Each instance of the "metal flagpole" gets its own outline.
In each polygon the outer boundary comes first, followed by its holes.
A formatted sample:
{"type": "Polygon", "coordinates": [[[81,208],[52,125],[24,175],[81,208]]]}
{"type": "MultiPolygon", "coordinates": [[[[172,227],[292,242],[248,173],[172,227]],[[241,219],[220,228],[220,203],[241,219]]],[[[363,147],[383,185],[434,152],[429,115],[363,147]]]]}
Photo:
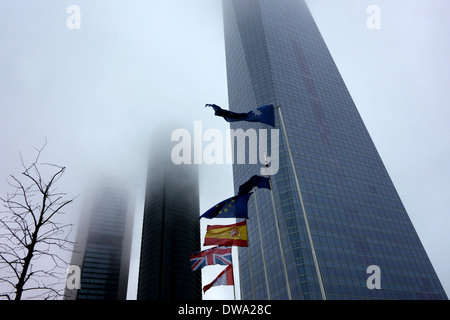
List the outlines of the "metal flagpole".
{"type": "MultiPolygon", "coordinates": [[[[260,224],[259,213],[258,207],[256,194],[256,190],[255,189],[254,194],[255,203],[257,219],[259,234],[261,250],[263,261],[263,265],[266,282],[266,287],[268,296],[268,300],[271,300],[270,290],[269,288],[267,271],[263,243],[262,244],[263,241],[260,224]]],[[[253,279],[252,277],[252,281],[253,283],[253,279]]],[[[254,291],[254,286],[253,289],[254,291]]]]}
{"type": "Polygon", "coordinates": [[[284,251],[283,246],[281,240],[280,230],[278,221],[276,208],[273,194],[273,190],[270,177],[269,178],[270,190],[273,208],[273,212],[275,220],[275,224],[276,228],[280,247],[282,262],[285,275],[285,277],[288,295],[288,299],[292,301],[292,297],[290,283],[288,277],[287,269],[286,264],[284,251]]]}
{"type": "Polygon", "coordinates": [[[295,166],[288,138],[284,121],[281,110],[281,106],[279,104],[277,107],[278,109],[282,126],[291,163],[300,202],[304,219],[308,237],[311,249],[316,272],[323,301],[326,300],[326,296],[322,278],[318,262],[314,245],[304,204],[295,166]]]}
{"type": "MultiPolygon", "coordinates": [[[[252,267],[251,258],[250,247],[247,248],[248,256],[249,265],[250,273],[250,277],[252,284],[252,286],[253,298],[256,299],[254,286],[253,277],[253,271],[252,267]]],[[[239,272],[240,280],[241,280],[241,272],[239,272]]],[[[241,298],[242,296],[242,285],[241,287],[241,298]]],[[[240,281],[241,285],[243,283],[240,281]]]]}
{"type": "MultiPolygon", "coordinates": [[[[234,258],[232,255],[233,263],[232,261],[233,269],[233,279],[234,283],[233,286],[234,300],[236,300],[236,283],[234,275],[235,271],[234,265],[235,267],[234,258]]],[[[239,280],[241,293],[240,294],[242,300],[242,295],[241,276],[240,269],[239,272],[239,280]]],[[[236,253],[237,260],[238,260],[236,265],[240,266],[239,265],[239,253],[237,252],[236,253]]],[[[235,252],[235,247],[237,251],[238,251],[240,249],[233,246],[232,247],[232,253],[235,252]]],[[[234,221],[237,223],[238,222],[238,218],[234,221]]],[[[246,219],[241,219],[244,220],[246,219]]]]}
{"type": "Polygon", "coordinates": [[[234,279],[234,275],[235,269],[233,263],[232,265],[233,273],[232,271],[233,277],[233,287],[234,299],[236,302],[236,281],[234,279]]]}

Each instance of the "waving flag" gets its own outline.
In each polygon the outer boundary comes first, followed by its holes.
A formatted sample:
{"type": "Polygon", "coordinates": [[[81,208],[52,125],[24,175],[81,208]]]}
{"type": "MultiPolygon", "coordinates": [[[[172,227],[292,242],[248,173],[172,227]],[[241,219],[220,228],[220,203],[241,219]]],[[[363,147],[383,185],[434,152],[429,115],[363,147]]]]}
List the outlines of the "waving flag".
{"type": "Polygon", "coordinates": [[[269,178],[261,176],[255,175],[254,175],[246,182],[239,187],[239,190],[238,195],[242,195],[250,192],[254,187],[261,188],[271,189],[270,186],[269,178]]]}
{"type": "Polygon", "coordinates": [[[274,107],[272,104],[259,107],[247,113],[236,113],[231,111],[225,110],[218,106],[214,104],[206,104],[206,107],[212,107],[215,111],[215,115],[223,117],[227,122],[245,121],[252,122],[259,122],[267,124],[273,127],[275,126],[274,107]]]}
{"type": "Polygon", "coordinates": [[[212,245],[231,246],[248,247],[248,242],[247,227],[246,220],[235,224],[227,225],[207,225],[207,231],[205,237],[204,244],[205,246],[212,245]]]}
{"type": "Polygon", "coordinates": [[[229,285],[234,285],[233,269],[233,265],[229,265],[209,284],[204,286],[203,289],[204,293],[212,287],[216,286],[229,285]]]}
{"type": "Polygon", "coordinates": [[[252,193],[248,193],[246,194],[240,195],[229,198],[223,201],[211,208],[203,214],[200,218],[205,218],[209,219],[216,218],[241,218],[248,219],[248,206],[247,208],[249,198],[252,193]]]}
{"type": "Polygon", "coordinates": [[[214,248],[195,253],[190,256],[191,267],[192,271],[198,270],[206,266],[213,265],[228,265],[232,264],[232,252],[231,247],[221,247],[219,246],[214,248]]]}

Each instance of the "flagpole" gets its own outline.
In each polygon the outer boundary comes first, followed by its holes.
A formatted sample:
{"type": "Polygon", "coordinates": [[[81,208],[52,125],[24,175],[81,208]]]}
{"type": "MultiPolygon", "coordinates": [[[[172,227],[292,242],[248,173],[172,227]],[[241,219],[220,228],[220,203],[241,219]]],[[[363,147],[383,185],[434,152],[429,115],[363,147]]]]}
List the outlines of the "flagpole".
{"type": "Polygon", "coordinates": [[[233,276],[233,287],[234,299],[236,302],[236,281],[234,279],[235,278],[234,275],[235,269],[232,263],[233,273],[232,271],[233,276]]]}
{"type": "MultiPolygon", "coordinates": [[[[257,219],[259,234],[261,250],[263,261],[263,266],[266,282],[266,287],[268,296],[268,300],[271,300],[270,290],[268,280],[267,270],[265,256],[263,244],[263,240],[261,230],[260,223],[258,206],[256,194],[256,190],[255,189],[254,194],[255,204],[257,219]]],[[[252,278],[252,284],[253,282],[253,277],[251,274],[252,278]]],[[[254,284],[253,286],[253,292],[254,290],[254,284]]]]}
{"type": "MultiPolygon", "coordinates": [[[[233,261],[232,263],[233,267],[233,282],[234,282],[233,287],[234,299],[236,302],[236,281],[234,281],[235,269],[234,266],[235,265],[233,261]]],[[[241,280],[241,274],[239,269],[239,276],[240,290],[242,291],[241,280]]],[[[239,252],[237,252],[236,255],[238,261],[237,265],[239,266],[239,252]]],[[[232,252],[235,252],[234,248],[235,249],[238,251],[240,249],[232,246],[232,252]]],[[[238,223],[238,219],[235,219],[236,223],[238,223]]],[[[241,293],[241,298],[242,296],[242,292],[241,293]]],[[[233,260],[234,262],[234,257],[233,260]]]]}
{"type": "Polygon", "coordinates": [[[281,122],[284,134],[292,168],[294,175],[295,180],[299,198],[304,219],[307,232],[308,238],[310,244],[312,255],[317,276],[321,293],[322,299],[325,300],[327,299],[326,296],[320,269],[319,266],[313,241],[305,208],[302,195],[294,162],[289,142],[285,125],[280,105],[278,105],[277,108],[279,112],[281,122]]]}
{"type": "MultiPolygon", "coordinates": [[[[250,253],[250,248],[247,248],[248,256],[248,262],[250,266],[250,278],[252,281],[252,287],[253,285],[253,280],[252,267],[252,263],[250,253]]],[[[238,261],[239,271],[239,286],[241,298],[242,301],[242,280],[241,271],[241,267],[238,261]]],[[[253,297],[255,296],[255,292],[253,290],[253,297]]],[[[238,250],[238,257],[239,255],[239,247],[238,250]]]]}
{"type": "Polygon", "coordinates": [[[269,177],[270,190],[273,208],[273,212],[275,220],[275,224],[277,232],[278,240],[280,248],[283,267],[285,275],[286,287],[287,285],[288,300],[292,300],[292,297],[290,284],[288,276],[286,264],[284,251],[281,239],[280,231],[276,208],[273,194],[273,190],[271,182],[271,180],[269,177]]]}

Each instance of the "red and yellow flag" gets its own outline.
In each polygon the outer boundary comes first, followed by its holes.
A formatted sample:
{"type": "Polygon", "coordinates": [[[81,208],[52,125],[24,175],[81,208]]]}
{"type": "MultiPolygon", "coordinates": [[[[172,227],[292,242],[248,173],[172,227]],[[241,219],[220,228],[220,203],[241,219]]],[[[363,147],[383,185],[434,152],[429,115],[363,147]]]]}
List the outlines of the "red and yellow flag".
{"type": "Polygon", "coordinates": [[[236,224],[226,225],[211,225],[207,226],[207,231],[205,237],[204,246],[213,245],[227,246],[231,246],[248,247],[247,225],[245,220],[236,224]]]}

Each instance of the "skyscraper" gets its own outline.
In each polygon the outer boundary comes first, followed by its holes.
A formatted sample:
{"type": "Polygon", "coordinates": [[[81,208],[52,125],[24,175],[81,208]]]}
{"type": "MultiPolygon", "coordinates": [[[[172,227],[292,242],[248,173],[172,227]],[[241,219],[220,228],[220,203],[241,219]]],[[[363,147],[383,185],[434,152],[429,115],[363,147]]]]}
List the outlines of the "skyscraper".
{"type": "MultiPolygon", "coordinates": [[[[249,201],[249,248],[239,249],[242,299],[447,299],[446,295],[379,155],[304,0],[223,0],[227,71],[230,111],[247,112],[257,106],[273,104],[277,106],[276,128],[280,129],[279,172],[272,177],[273,201],[269,190],[257,190],[253,201],[249,201]],[[371,266],[376,266],[380,289],[370,287],[371,266]],[[274,211],[277,217],[281,240],[281,250],[278,239],[274,211]]],[[[235,188],[259,171],[260,165],[234,164],[233,169],[235,188]]],[[[268,128],[262,124],[236,122],[231,124],[232,129],[268,128]]]]}
{"type": "Polygon", "coordinates": [[[190,266],[190,254],[200,250],[199,199],[198,170],[195,165],[174,165],[170,158],[170,149],[164,145],[159,148],[153,148],[149,166],[145,198],[144,217],[142,234],[138,289],[137,300],[200,300],[202,296],[201,285],[201,274],[197,272],[192,272],[190,266]]]}
{"type": "Polygon", "coordinates": [[[86,193],[88,197],[83,210],[78,228],[76,243],[70,264],[81,268],[80,289],[66,290],[64,299],[73,300],[126,300],[127,292],[131,247],[131,241],[134,211],[134,207],[130,191],[120,184],[113,182],[108,178],[102,178],[102,181],[86,193]]]}

